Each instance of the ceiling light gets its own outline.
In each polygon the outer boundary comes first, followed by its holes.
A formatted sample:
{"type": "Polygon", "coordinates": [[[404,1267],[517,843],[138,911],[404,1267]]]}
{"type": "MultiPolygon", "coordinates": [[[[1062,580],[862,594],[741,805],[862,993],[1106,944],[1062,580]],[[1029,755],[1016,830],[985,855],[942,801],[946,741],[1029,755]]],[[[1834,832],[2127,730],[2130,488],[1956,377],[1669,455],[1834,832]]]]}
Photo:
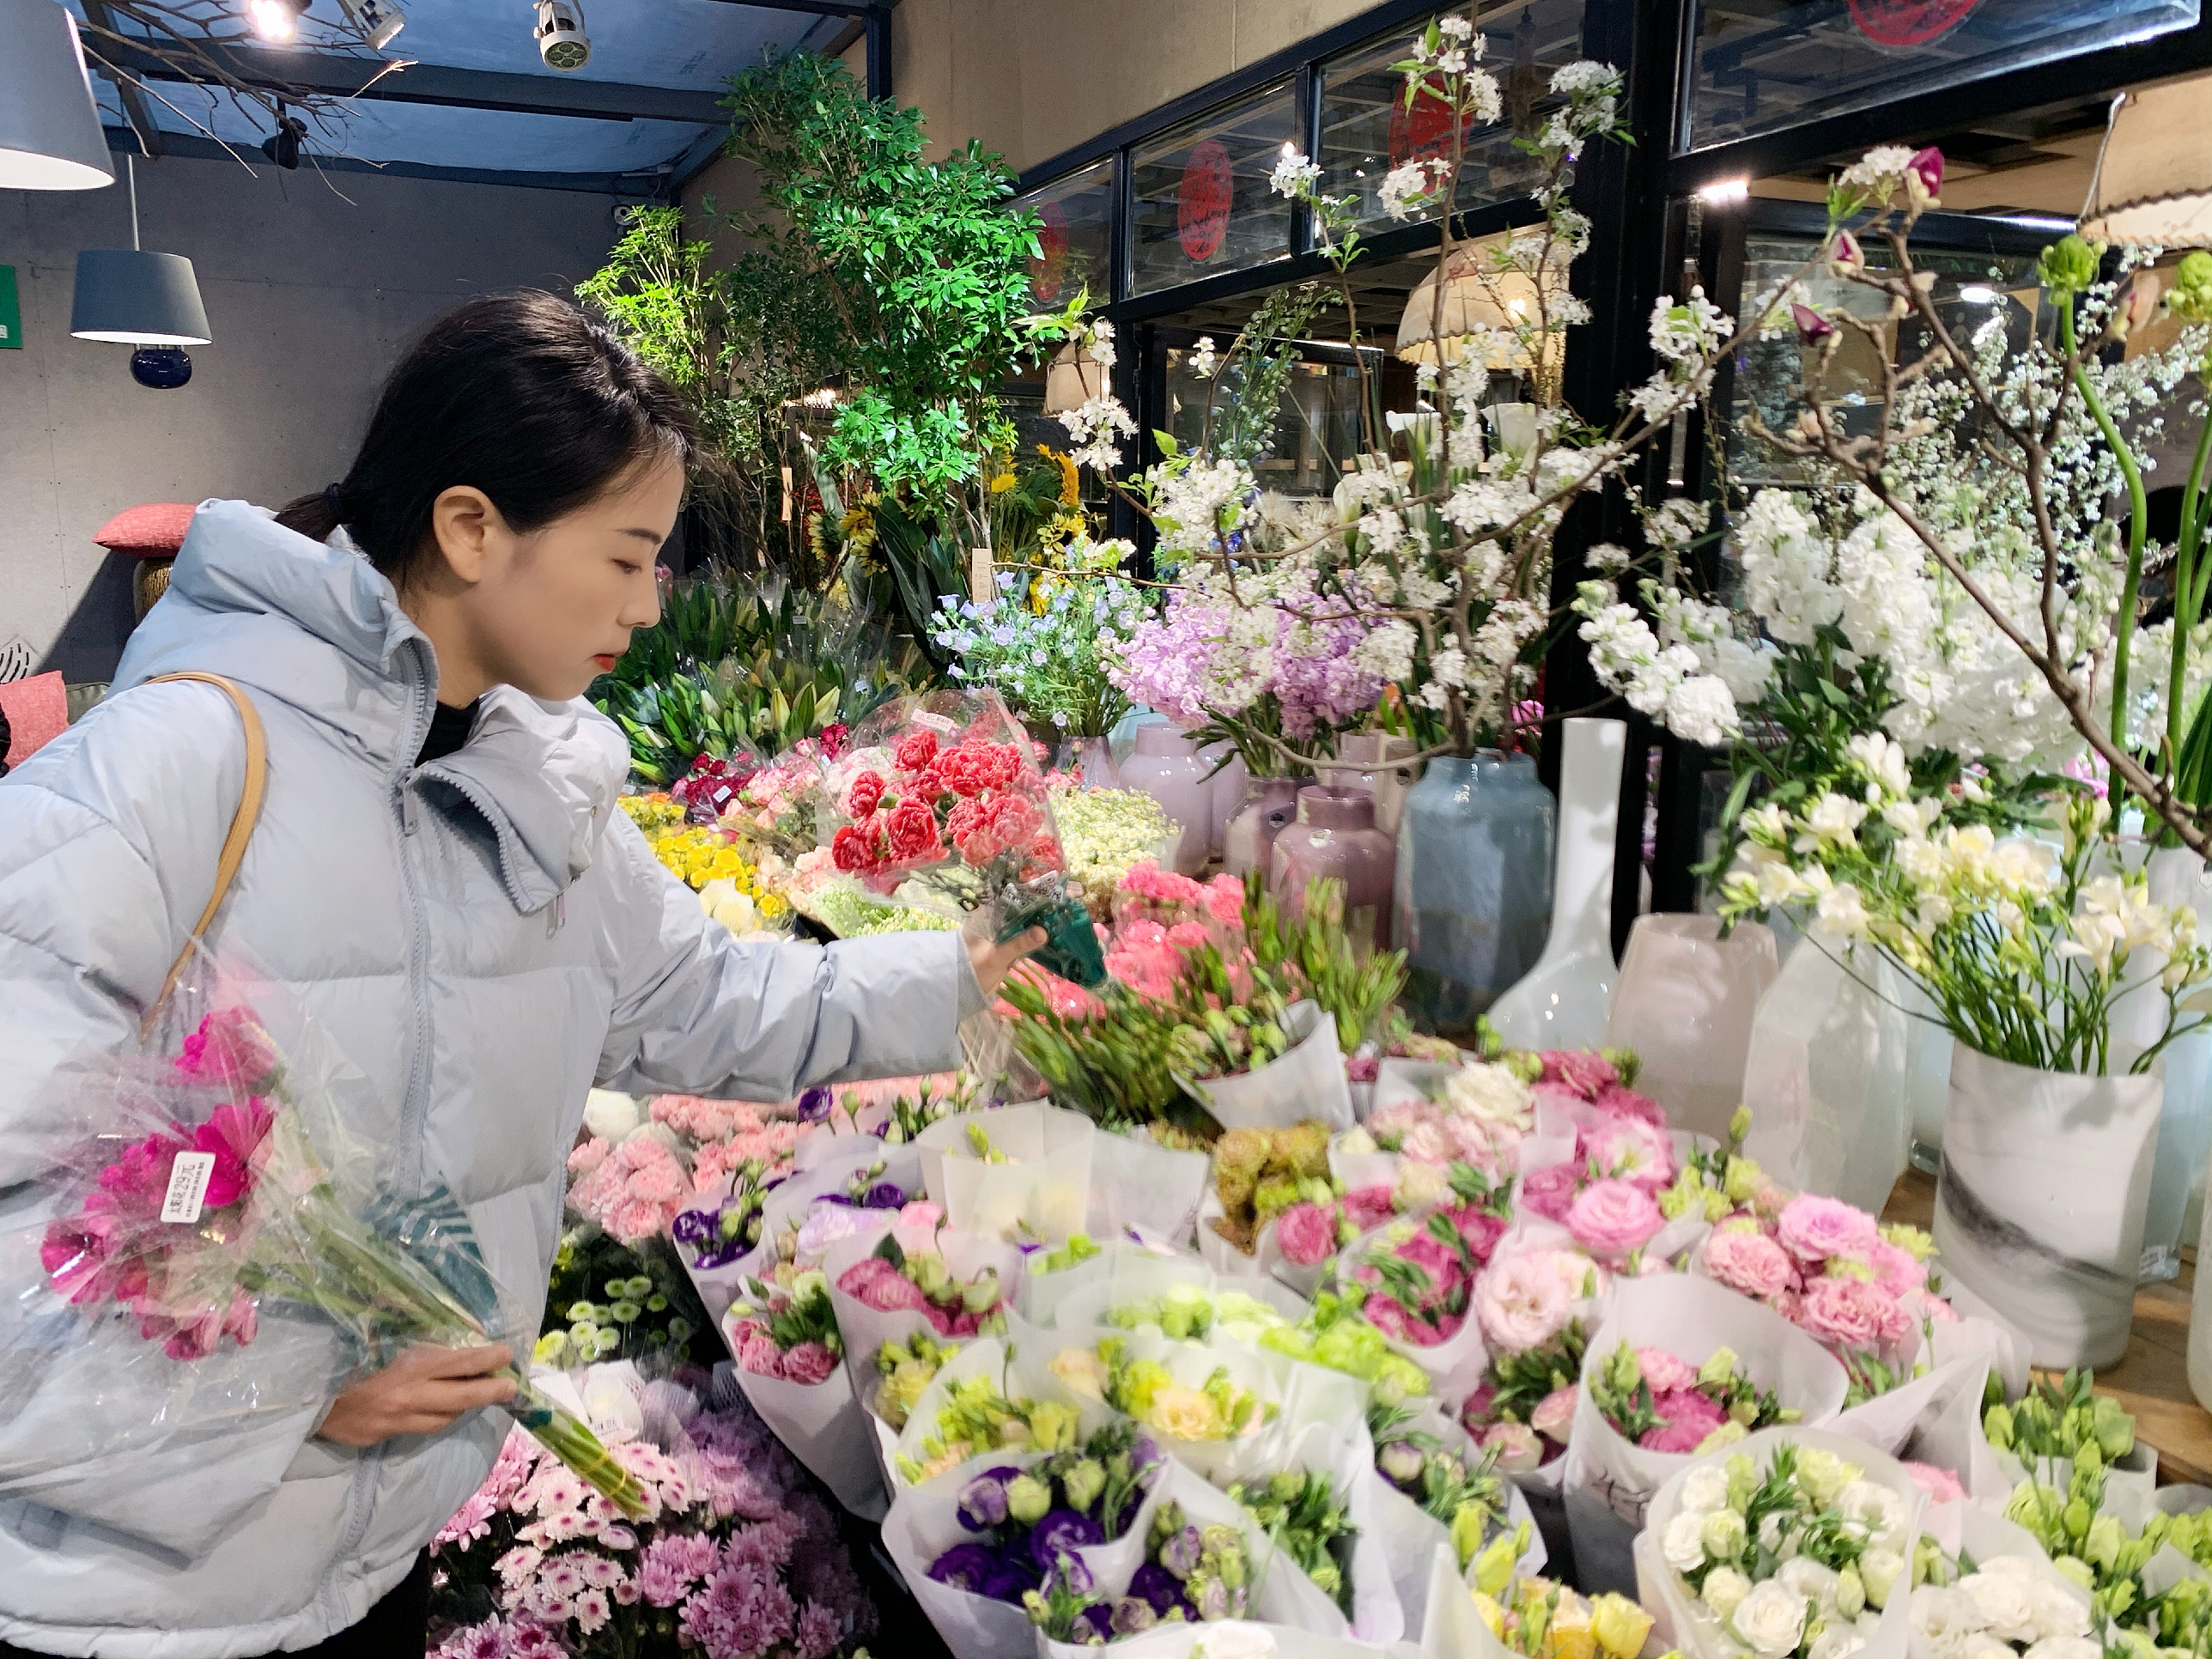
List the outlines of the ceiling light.
{"type": "Polygon", "coordinates": [[[1714,182],[1700,187],[1696,193],[1702,201],[1715,205],[1731,204],[1746,200],[1748,195],[1748,180],[1739,178],[1714,182]]]}
{"type": "Polygon", "coordinates": [[[398,6],[386,0],[339,0],[343,9],[372,49],[382,50],[402,31],[405,22],[405,14],[398,6]]]}
{"type": "Polygon", "coordinates": [[[2114,100],[2089,195],[2080,223],[2081,234],[2094,240],[2126,246],[2152,244],[2167,247],[2212,247],[2212,126],[2206,119],[2205,100],[2212,78],[2203,75],[2127,92],[2114,100]]]}
{"type": "Polygon", "coordinates": [[[582,69],[589,60],[591,49],[579,0],[536,0],[537,22],[532,33],[543,61],[554,70],[568,72],[582,69]]]}
{"type": "Polygon", "coordinates": [[[263,40],[279,45],[291,44],[298,38],[298,18],[307,9],[307,0],[247,0],[246,15],[252,29],[263,40]]]}
{"type": "MultiPolygon", "coordinates": [[[[191,261],[183,256],[141,250],[135,193],[135,159],[126,155],[126,175],[130,186],[133,247],[130,249],[86,249],[77,255],[70,331],[78,338],[167,349],[209,343],[212,338],[191,261]]],[[[133,374],[144,385],[164,387],[182,385],[191,372],[181,351],[143,372],[137,357],[148,355],[143,350],[133,359],[133,374]]]]}
{"type": "Polygon", "coordinates": [[[0,0],[0,189],[70,190],[96,188],[113,183],[113,170],[73,19],[55,0],[0,0]]]}

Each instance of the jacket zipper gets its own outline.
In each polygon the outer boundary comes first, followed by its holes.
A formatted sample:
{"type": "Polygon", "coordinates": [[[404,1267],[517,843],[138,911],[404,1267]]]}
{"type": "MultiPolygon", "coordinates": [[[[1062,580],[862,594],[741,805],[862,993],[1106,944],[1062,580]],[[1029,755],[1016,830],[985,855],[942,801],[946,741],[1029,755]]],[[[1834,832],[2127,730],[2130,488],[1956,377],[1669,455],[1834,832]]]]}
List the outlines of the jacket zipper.
{"type": "MultiPolygon", "coordinates": [[[[409,641],[416,665],[401,745],[389,783],[389,797],[399,836],[398,847],[407,939],[408,1004],[413,1017],[414,1031],[402,1111],[403,1176],[419,1189],[422,1178],[422,1127],[427,1110],[431,1027],[428,1004],[427,921],[410,845],[416,832],[416,814],[407,786],[428,727],[432,694],[422,642],[409,641]]],[[[325,1623],[337,1615],[337,1575],[345,1571],[373,1517],[374,1492],[380,1474],[385,1448],[380,1444],[363,1449],[357,1459],[348,1500],[349,1520],[331,1562],[332,1577],[325,1583],[319,1611],[325,1623]]]]}

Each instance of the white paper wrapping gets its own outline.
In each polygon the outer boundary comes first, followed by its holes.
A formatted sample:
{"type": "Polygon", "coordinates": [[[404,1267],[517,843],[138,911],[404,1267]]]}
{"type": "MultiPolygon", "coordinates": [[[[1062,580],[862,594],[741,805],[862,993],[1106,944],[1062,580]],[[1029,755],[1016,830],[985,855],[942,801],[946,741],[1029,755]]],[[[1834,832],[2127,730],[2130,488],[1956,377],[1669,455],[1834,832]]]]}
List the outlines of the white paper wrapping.
{"type": "MultiPolygon", "coordinates": [[[[875,1356],[881,1346],[924,1332],[940,1343],[955,1340],[939,1336],[925,1314],[911,1310],[884,1311],[869,1308],[838,1288],[838,1279],[848,1267],[870,1255],[893,1224],[888,1212],[872,1229],[835,1242],[823,1255],[823,1265],[856,1395],[867,1401],[877,1379],[875,1356]]],[[[998,1272],[1002,1304],[1012,1309],[1019,1300],[1024,1257],[1018,1248],[991,1239],[975,1237],[947,1229],[936,1234],[935,1245],[955,1278],[965,1283],[987,1266],[998,1272]]]]}
{"type": "Polygon", "coordinates": [[[1632,1590],[1636,1574],[1630,1549],[1652,1495],[1673,1474],[1696,1461],[1695,1455],[1644,1450],[1615,1431],[1595,1404],[1589,1384],[1620,1343],[1663,1350],[1696,1370],[1722,1346],[1734,1349],[1743,1372],[1759,1389],[1774,1389],[1782,1407],[1802,1413],[1801,1423],[1814,1426],[1832,1420],[1842,1407],[1849,1382],[1839,1364],[1815,1340],[1775,1312],[1714,1282],[1687,1275],[1668,1274],[1619,1284],[1607,1316],[1588,1345],[1562,1480],[1580,1587],[1589,1592],[1632,1590]]]}
{"type": "Polygon", "coordinates": [[[732,1366],[740,1388],[762,1419],[847,1510],[868,1520],[881,1520],[888,1504],[866,1413],[854,1392],[852,1377],[842,1365],[821,1383],[811,1385],[757,1375],[732,1366]]]}
{"type": "Polygon", "coordinates": [[[1282,1057],[1242,1075],[1208,1080],[1177,1079],[1206,1103],[1210,1114],[1225,1127],[1270,1128],[1288,1127],[1306,1119],[1317,1119],[1340,1131],[1354,1125],[1349,1087],[1334,1021],[1313,1001],[1293,1004],[1285,1015],[1285,1033],[1294,1044],[1282,1057]]]}
{"type": "Polygon", "coordinates": [[[1041,1102],[948,1116],[925,1128],[914,1143],[920,1155],[923,1179],[931,1199],[945,1206],[948,1225],[961,1231],[1009,1239],[1018,1237],[1057,1243],[1085,1229],[1091,1203],[1093,1147],[1097,1131],[1089,1118],[1041,1102]],[[968,1133],[970,1124],[982,1126],[993,1147],[1011,1161],[988,1164],[971,1154],[968,1133]]]}
{"type": "Polygon", "coordinates": [[[1211,1158],[1206,1152],[1170,1150],[1140,1133],[1125,1134],[1100,1131],[1091,1144],[1092,1176],[1088,1213],[1088,1226],[1094,1237],[1115,1237],[1135,1227],[1186,1249],[1191,1243],[1200,1204],[1211,1188],[1211,1158]]]}
{"type": "Polygon", "coordinates": [[[1042,1328],[1053,1328],[1060,1304],[1079,1291],[1109,1280],[1124,1264],[1133,1262],[1164,1262],[1189,1260],[1171,1252],[1122,1237],[1103,1243],[1097,1254],[1052,1273],[1040,1271],[1041,1254],[1030,1255],[1020,1310],[1030,1322],[1042,1328]]]}

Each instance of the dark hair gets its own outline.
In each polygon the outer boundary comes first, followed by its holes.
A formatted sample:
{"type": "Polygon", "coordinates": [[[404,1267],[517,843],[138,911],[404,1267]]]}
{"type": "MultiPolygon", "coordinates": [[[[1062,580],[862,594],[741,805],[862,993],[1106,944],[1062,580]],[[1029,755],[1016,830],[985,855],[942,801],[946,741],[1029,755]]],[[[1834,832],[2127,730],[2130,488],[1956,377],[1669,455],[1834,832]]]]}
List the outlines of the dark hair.
{"type": "Polygon", "coordinates": [[[399,363],[384,386],[360,450],[342,482],[293,501],[278,514],[278,523],[320,541],[342,523],[374,567],[400,586],[433,552],[432,508],[441,491],[464,484],[481,489],[516,531],[530,532],[586,503],[631,469],[664,455],[687,461],[695,441],[691,418],[668,383],[616,337],[567,301],[539,291],[514,291],[471,299],[435,322],[399,363]]]}

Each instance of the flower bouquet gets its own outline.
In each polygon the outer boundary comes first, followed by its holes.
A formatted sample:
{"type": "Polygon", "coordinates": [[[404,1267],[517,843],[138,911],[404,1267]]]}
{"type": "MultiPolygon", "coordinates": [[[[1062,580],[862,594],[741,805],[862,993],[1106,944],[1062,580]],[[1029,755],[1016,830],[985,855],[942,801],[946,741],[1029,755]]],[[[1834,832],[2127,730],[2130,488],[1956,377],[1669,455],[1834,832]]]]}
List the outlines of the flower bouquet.
{"type": "Polygon", "coordinates": [[[1523,1571],[1535,1571],[1544,1564],[1543,1547],[1528,1522],[1526,1501],[1496,1473],[1494,1455],[1476,1447],[1469,1437],[1431,1401],[1388,1407],[1377,1402],[1367,1414],[1376,1472],[1382,1483],[1372,1506],[1404,1607],[1419,1607],[1424,1600],[1426,1576],[1438,1545],[1447,1546],[1459,1574],[1469,1573],[1485,1551],[1520,1560],[1523,1571]]]}
{"type": "MultiPolygon", "coordinates": [[[[1267,1229],[1276,1219],[1303,1202],[1331,1212],[1326,1236],[1334,1242],[1337,1235],[1333,1212],[1338,1194],[1332,1182],[1329,1164],[1330,1126],[1318,1119],[1307,1119],[1285,1127],[1232,1128],[1218,1138],[1212,1150],[1213,1185],[1201,1208],[1199,1237],[1201,1256],[1221,1272],[1252,1272],[1267,1229]]],[[[1310,1254],[1310,1240],[1301,1249],[1310,1254]]]]}
{"type": "Polygon", "coordinates": [[[1441,1555],[1431,1577],[1423,1644],[1431,1652],[1458,1654],[1476,1659],[1638,1659],[1655,1622],[1652,1613],[1626,1595],[1609,1592],[1588,1596],[1556,1580],[1516,1572],[1511,1557],[1502,1549],[1470,1575],[1474,1582],[1465,1589],[1441,1555]]]}
{"type": "Polygon", "coordinates": [[[923,1331],[956,1342],[1000,1327],[1008,1287],[1018,1285],[1022,1270],[1018,1249],[936,1227],[936,1206],[916,1204],[894,1218],[881,1212],[861,1230],[830,1243],[821,1257],[837,1321],[856,1376],[882,1344],[923,1331]]]}
{"type": "Polygon", "coordinates": [[[1636,1544],[1639,1582],[1651,1587],[1674,1640],[1696,1659],[1753,1654],[1764,1659],[1827,1659],[1863,1650],[1870,1659],[1902,1659],[1908,1650],[1909,1591],[1925,1495],[1905,1469],[1855,1441],[1814,1428],[1763,1430],[1728,1452],[1696,1460],[1671,1477],[1651,1500],[1645,1530],[1636,1544]]]}
{"type": "Polygon", "coordinates": [[[876,1617],[828,1509],[811,1490],[803,1472],[739,1400],[726,1395],[706,1408],[690,1392],[664,1382],[650,1386],[668,1443],[631,1438],[610,1451],[637,1480],[646,1508],[639,1519],[625,1519],[520,1431],[510,1436],[490,1476],[433,1541],[432,1654],[438,1659],[558,1659],[568,1654],[696,1650],[708,1654],[781,1653],[792,1659],[830,1659],[873,1633],[876,1617]]]}
{"type": "MultiPolygon", "coordinates": [[[[918,1337],[905,1346],[913,1353],[911,1369],[894,1364],[878,1395],[878,1406],[892,1406],[902,1370],[929,1376],[887,1454],[892,1492],[932,1482],[952,1468],[984,1451],[1062,1451],[1107,1423],[1104,1411],[1085,1414],[1072,1404],[1042,1396],[1048,1391],[1029,1386],[1038,1370],[1027,1352],[1016,1365],[1013,1346],[999,1338],[981,1338],[951,1353],[918,1337]]],[[[896,1350],[879,1351],[878,1370],[896,1350]]]]}
{"type": "Polygon", "coordinates": [[[1150,864],[1156,869],[1164,843],[1170,857],[1180,831],[1154,798],[1135,790],[1078,786],[1052,786],[1049,796],[1066,857],[1066,876],[1094,916],[1111,914],[1116,890],[1138,866],[1150,864]]]}
{"type": "Polygon", "coordinates": [[[2093,1614],[2090,1590],[2055,1565],[2031,1533],[1990,1510],[1971,1506],[1961,1512],[1959,1550],[1940,1552],[1924,1537],[1919,1553],[1912,1578],[1908,1612],[1912,1651],[1959,1655],[1960,1659],[2003,1659],[2032,1650],[2041,1659],[2100,1659],[2104,1644],[2091,1638],[2093,1614]]]}
{"type": "Polygon", "coordinates": [[[932,1199],[944,1206],[950,1225],[958,1231],[995,1238],[1057,1243],[1085,1229],[1090,1205],[1092,1146],[1097,1132],[1089,1118],[1037,1102],[948,1116],[927,1127],[914,1143],[921,1154],[922,1177],[932,1199]]]}
{"type": "MultiPolygon", "coordinates": [[[[261,1412],[308,1413],[327,1400],[356,1366],[383,1364],[411,1345],[473,1346],[501,1332],[501,1301],[461,1205],[441,1188],[407,1203],[380,1188],[374,1158],[349,1143],[323,1081],[344,1066],[317,1027],[306,1024],[288,1059],[254,1011],[220,984],[174,1059],[127,1057],[87,1076],[82,1119],[58,1133],[47,1189],[61,1202],[37,1245],[46,1284],[19,1297],[0,1341],[0,1391],[24,1399],[43,1389],[76,1389],[78,1431],[47,1436],[35,1463],[12,1470],[9,1490],[34,1498],[41,1485],[166,1444],[173,1435],[261,1412]]],[[[545,1396],[517,1366],[510,1413],[611,1503],[633,1514],[647,1501],[638,1483],[583,1423],[545,1396]]]]}
{"type": "Polygon", "coordinates": [[[866,1415],[841,1364],[844,1350],[824,1274],[815,1268],[793,1273],[786,1284],[769,1279],[750,1279],[722,1318],[721,1331],[736,1363],[737,1381],[749,1403],[782,1442],[849,1511],[878,1520],[887,1504],[866,1415]]]}
{"type": "Polygon", "coordinates": [[[2077,1464],[2093,1467],[2102,1483],[2106,1499],[2118,1498],[2128,1510],[2148,1509],[2157,1480],[2155,1452],[2136,1437],[2135,1420],[2113,1398],[2093,1393],[2094,1376],[2087,1370],[2072,1370],[2057,1378],[2043,1376],[2014,1402],[1992,1401],[1980,1413],[1981,1431],[1996,1473],[2008,1489],[2030,1480],[2062,1491],[2070,1490],[2077,1464]]]}
{"type": "Polygon", "coordinates": [[[1092,1343],[1066,1343],[1048,1360],[1047,1370],[1067,1403],[1085,1411],[1102,1407],[1139,1423],[1172,1456],[1207,1477],[1234,1478],[1259,1465],[1267,1450],[1267,1431],[1280,1413],[1280,1390],[1266,1364],[1251,1352],[1228,1342],[1188,1343],[1134,1334],[1099,1336],[1092,1343]]]}
{"type": "Polygon", "coordinates": [[[1631,1547],[1652,1494],[1683,1462],[1743,1439],[1749,1432],[1784,1423],[1826,1424],[1842,1408],[1848,1382],[1840,1367],[1818,1343],[1767,1309],[1690,1275],[1669,1275],[1620,1283],[1584,1359],[1562,1485],[1579,1570],[1586,1584],[1626,1586],[1635,1578],[1631,1547]]]}
{"type": "Polygon", "coordinates": [[[939,690],[886,706],[856,729],[852,747],[826,775],[837,824],[828,844],[835,868],[882,894],[897,888],[962,916],[975,916],[992,936],[1003,941],[1033,926],[1044,928],[1049,939],[1036,957],[1046,969],[1080,985],[1097,986],[1107,976],[1090,914],[1066,890],[1062,852],[1046,787],[1025,733],[995,693],[939,690]]]}
{"type": "Polygon", "coordinates": [[[532,1356],[536,1364],[562,1367],[655,1355],[678,1364],[710,1362],[710,1320],[667,1244],[660,1240],[635,1250],[625,1249],[588,1222],[564,1231],[554,1258],[540,1336],[532,1356]]]}
{"type": "Polygon", "coordinates": [[[1494,1215],[1473,1205],[1393,1220],[1336,1259],[1335,1273],[1340,1292],[1362,1297],[1360,1313],[1396,1351],[1422,1367],[1436,1393],[1455,1401],[1477,1388],[1488,1362],[1480,1322],[1472,1316],[1474,1283],[1507,1229],[1494,1215]]]}
{"type": "Polygon", "coordinates": [[[1536,1491],[1555,1491],[1562,1471],[1557,1464],[1570,1435],[1589,1333],[1612,1285],[1607,1270],[1569,1246],[1562,1230],[1537,1223],[1504,1240],[1474,1287],[1473,1304],[1490,1354],[1490,1370],[1460,1406],[1461,1420],[1480,1444],[1498,1449],[1500,1468],[1536,1491]]]}

